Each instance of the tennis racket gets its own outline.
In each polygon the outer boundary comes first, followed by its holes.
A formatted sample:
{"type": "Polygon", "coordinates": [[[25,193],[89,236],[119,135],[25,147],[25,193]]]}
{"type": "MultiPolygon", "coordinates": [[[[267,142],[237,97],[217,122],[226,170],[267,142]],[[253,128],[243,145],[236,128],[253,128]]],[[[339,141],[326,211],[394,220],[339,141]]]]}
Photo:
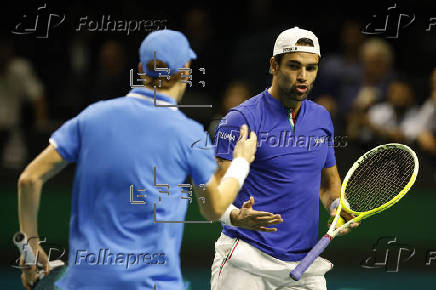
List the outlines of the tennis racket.
{"type": "Polygon", "coordinates": [[[304,273],[318,256],[322,253],[332,240],[341,230],[349,227],[352,223],[360,221],[387,209],[396,203],[408,192],[415,181],[418,173],[419,163],[415,152],[407,146],[402,144],[392,143],[378,146],[367,152],[358,159],[349,170],[342,184],[340,200],[335,217],[328,231],[297,266],[290,273],[291,278],[298,281],[304,273]],[[354,215],[355,217],[336,229],[339,218],[340,220],[341,211],[345,211],[354,215]]]}
{"type": "Polygon", "coordinates": [[[31,266],[35,264],[37,265],[37,275],[38,279],[34,283],[30,285],[32,289],[38,290],[39,289],[54,289],[53,283],[62,275],[65,270],[65,263],[61,260],[54,260],[49,262],[50,272],[48,276],[45,275],[41,264],[37,263],[37,259],[33,253],[32,249],[28,242],[27,238],[25,234],[21,232],[14,233],[13,240],[14,244],[17,246],[24,261],[24,265],[31,266]]]}

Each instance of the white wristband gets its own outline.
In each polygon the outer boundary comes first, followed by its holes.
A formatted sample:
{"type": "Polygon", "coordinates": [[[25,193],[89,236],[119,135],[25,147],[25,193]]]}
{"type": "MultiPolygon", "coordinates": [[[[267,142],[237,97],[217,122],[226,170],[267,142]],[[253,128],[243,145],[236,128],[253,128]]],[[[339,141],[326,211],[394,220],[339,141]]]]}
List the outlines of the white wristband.
{"type": "Polygon", "coordinates": [[[244,159],[245,158],[239,157],[235,159],[234,159],[231,164],[224,176],[223,180],[230,177],[234,178],[238,181],[240,188],[243,186],[245,178],[246,178],[249,172],[250,166],[249,162],[244,159]]]}
{"type": "Polygon", "coordinates": [[[233,210],[238,208],[236,207],[232,204],[230,204],[230,205],[222,216],[221,215],[220,221],[224,224],[229,226],[233,226],[231,222],[231,218],[230,215],[233,210]]]}
{"type": "Polygon", "coordinates": [[[329,207],[330,211],[331,211],[338,208],[340,200],[340,198],[335,199],[330,205],[330,209],[329,207]]]}

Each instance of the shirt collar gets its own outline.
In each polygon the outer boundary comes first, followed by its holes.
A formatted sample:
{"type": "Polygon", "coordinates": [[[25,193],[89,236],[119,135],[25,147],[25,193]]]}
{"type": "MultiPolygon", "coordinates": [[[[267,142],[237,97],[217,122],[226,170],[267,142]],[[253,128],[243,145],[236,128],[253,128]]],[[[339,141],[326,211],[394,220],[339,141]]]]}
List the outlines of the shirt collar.
{"type": "MultiPolygon", "coordinates": [[[[273,107],[283,111],[286,115],[287,117],[289,113],[289,110],[284,107],[280,100],[278,100],[271,95],[268,91],[268,89],[265,89],[265,91],[266,101],[267,101],[269,105],[273,106],[273,107]]],[[[302,117],[305,113],[306,106],[305,105],[307,100],[302,100],[300,110],[298,114],[298,119],[302,119],[302,117]]]]}
{"type": "Polygon", "coordinates": [[[144,88],[135,88],[129,91],[129,92],[126,97],[133,97],[141,99],[150,100],[148,101],[154,102],[154,99],[156,95],[156,104],[166,106],[164,105],[168,105],[171,109],[176,110],[177,110],[177,106],[176,108],[177,102],[172,97],[157,92],[154,96],[154,90],[143,87],[144,88]],[[170,105],[175,105],[173,106],[169,106],[170,105]]]}
{"type": "Polygon", "coordinates": [[[268,92],[268,87],[264,92],[268,103],[274,106],[280,107],[284,110],[286,111],[286,110],[280,101],[275,98],[268,92]]]}

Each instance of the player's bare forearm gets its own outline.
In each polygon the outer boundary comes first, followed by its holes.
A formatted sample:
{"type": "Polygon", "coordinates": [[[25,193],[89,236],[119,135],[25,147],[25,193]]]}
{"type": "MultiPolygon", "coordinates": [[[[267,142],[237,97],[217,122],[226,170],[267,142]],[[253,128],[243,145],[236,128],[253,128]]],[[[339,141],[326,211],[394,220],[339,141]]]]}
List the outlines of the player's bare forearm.
{"type": "Polygon", "coordinates": [[[209,191],[208,195],[210,200],[209,205],[207,202],[200,205],[200,209],[202,213],[207,219],[212,220],[218,220],[227,208],[234,200],[238,194],[239,186],[235,179],[229,178],[231,179],[222,180],[223,177],[233,161],[227,160],[216,156],[217,168],[211,180],[208,185],[208,189],[209,191]],[[213,209],[213,204],[218,205],[228,205],[226,206],[219,206],[213,209]]]}
{"type": "Polygon", "coordinates": [[[38,235],[37,226],[36,222],[40,199],[40,195],[42,187],[42,183],[41,180],[33,179],[22,174],[20,177],[18,184],[18,210],[20,227],[20,231],[24,232],[29,237],[37,237],[38,235]]]}
{"type": "Polygon", "coordinates": [[[40,200],[41,192],[44,183],[53,176],[65,167],[67,163],[59,154],[53,146],[54,145],[49,145],[46,149],[37,156],[25,169],[21,174],[18,181],[18,213],[19,217],[20,231],[24,232],[29,238],[38,236],[37,225],[37,217],[40,200]]]}
{"type": "Polygon", "coordinates": [[[231,161],[218,157],[216,157],[217,167],[216,171],[215,172],[215,176],[218,183],[218,184],[220,183],[222,178],[225,174],[227,171],[227,170],[231,164],[231,161]]]}
{"type": "Polygon", "coordinates": [[[336,165],[329,168],[323,168],[321,174],[321,180],[320,199],[323,205],[327,209],[329,209],[331,203],[340,196],[341,185],[341,181],[339,175],[336,165]]]}
{"type": "MultiPolygon", "coordinates": [[[[231,164],[231,161],[216,156],[217,167],[213,176],[211,180],[208,185],[209,191],[216,191],[214,192],[207,192],[208,198],[211,196],[216,196],[217,192],[218,186],[221,182],[222,178],[231,164]]],[[[201,202],[199,203],[201,212],[204,217],[210,220],[217,220],[216,215],[214,214],[209,214],[214,212],[213,206],[212,202],[218,202],[215,200],[211,200],[213,201],[203,203],[201,202]]]]}
{"type": "Polygon", "coordinates": [[[218,220],[225,211],[229,205],[233,202],[237,195],[239,189],[239,185],[237,180],[232,178],[227,178],[218,183],[218,178],[215,173],[209,182],[206,190],[208,198],[205,203],[199,203],[201,212],[206,219],[215,221],[218,220]]]}

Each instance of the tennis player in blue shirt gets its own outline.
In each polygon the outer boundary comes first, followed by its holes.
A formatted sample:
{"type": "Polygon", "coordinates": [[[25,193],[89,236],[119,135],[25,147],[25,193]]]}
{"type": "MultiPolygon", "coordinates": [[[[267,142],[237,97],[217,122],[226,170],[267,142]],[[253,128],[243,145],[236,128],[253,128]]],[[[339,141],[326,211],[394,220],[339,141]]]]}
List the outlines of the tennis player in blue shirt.
{"type": "Polygon", "coordinates": [[[215,135],[216,149],[216,157],[221,171],[225,172],[232,160],[232,149],[239,135],[238,129],[241,124],[248,124],[249,130],[256,133],[258,140],[258,147],[255,160],[251,165],[250,173],[237,197],[220,220],[224,223],[222,233],[215,246],[216,253],[212,268],[211,286],[212,290],[273,289],[326,289],[324,273],[332,268],[332,263],[319,257],[297,283],[289,277],[289,273],[318,241],[319,199],[334,217],[339,200],[341,181],[337,170],[334,149],[334,129],[329,113],[321,106],[307,99],[317,74],[319,60],[321,55],[317,37],[309,31],[296,27],[282,32],[276,40],[270,63],[270,71],[273,75],[271,87],[229,111],[218,127],[215,135]],[[273,219],[264,220],[267,213],[274,213],[273,219]],[[255,201],[256,210],[252,209],[255,201]]]}
{"type": "MultiPolygon", "coordinates": [[[[248,139],[248,126],[242,126],[240,139],[234,150],[232,164],[224,176],[215,174],[216,164],[213,150],[196,149],[192,144],[207,137],[201,125],[187,117],[175,107],[185,93],[186,83],[180,82],[184,73],[177,70],[189,67],[191,60],[196,58],[185,36],[180,32],[164,30],[150,33],[142,43],[139,52],[140,60],[138,70],[147,73],[142,76],[145,87],[132,89],[127,95],[116,99],[98,102],[89,106],[74,118],[68,121],[52,134],[49,146],[29,164],[20,176],[18,184],[20,230],[29,237],[38,237],[37,216],[41,192],[43,184],[70,163],[75,162],[77,166],[73,189],[70,227],[68,268],[64,276],[55,285],[61,289],[163,289],[184,289],[179,255],[184,223],[156,223],[155,220],[166,221],[184,221],[188,203],[186,188],[180,189],[189,174],[196,185],[205,185],[204,202],[199,202],[202,213],[208,220],[218,220],[234,199],[249,171],[249,163],[253,161],[256,148],[256,137],[253,132],[248,139]],[[170,79],[159,78],[159,73],[154,70],[155,64],[161,68],[168,68],[170,79]],[[154,85],[157,92],[154,97],[154,85]]],[[[35,253],[39,251],[38,260],[46,269],[48,257],[38,243],[38,239],[31,239],[31,245],[35,253]]],[[[26,289],[36,279],[35,266],[30,270],[23,270],[22,281],[26,289]]]]}

